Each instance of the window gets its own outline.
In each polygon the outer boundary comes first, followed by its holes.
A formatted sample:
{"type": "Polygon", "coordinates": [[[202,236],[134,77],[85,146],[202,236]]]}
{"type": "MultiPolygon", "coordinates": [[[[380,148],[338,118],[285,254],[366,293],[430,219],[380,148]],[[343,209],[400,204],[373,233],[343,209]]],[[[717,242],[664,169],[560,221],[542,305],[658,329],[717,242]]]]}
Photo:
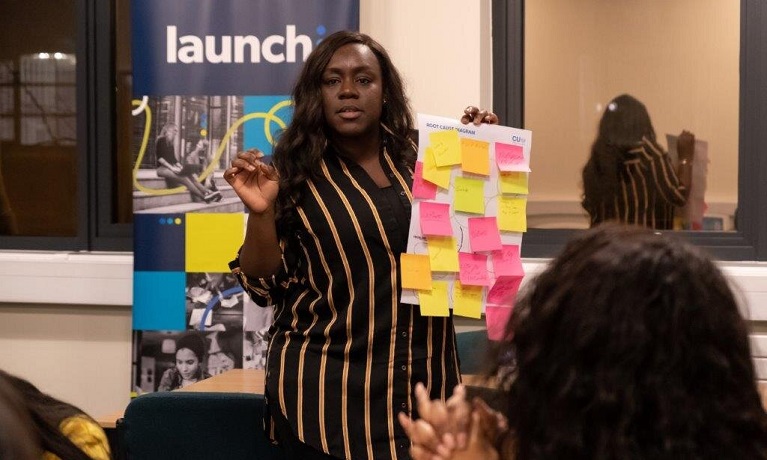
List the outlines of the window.
{"type": "MultiPolygon", "coordinates": [[[[763,44],[763,31],[767,29],[767,4],[759,0],[742,0],[740,4],[740,27],[739,126],[737,214],[735,232],[680,232],[687,238],[710,251],[716,257],[723,260],[767,260],[767,215],[763,212],[766,202],[763,177],[767,172],[767,162],[761,159],[761,154],[767,147],[767,132],[759,128],[763,118],[760,112],[766,106],[767,92],[762,89],[767,73],[767,49],[763,44]]],[[[525,1],[521,0],[500,1],[493,0],[493,15],[494,93],[494,109],[513,126],[524,126],[524,97],[525,1]]],[[[575,230],[561,228],[529,229],[524,239],[523,257],[552,257],[575,230]]]]}
{"type": "Polygon", "coordinates": [[[131,250],[131,211],[130,162],[121,161],[120,151],[129,158],[129,146],[121,143],[117,134],[130,127],[130,51],[123,52],[129,41],[128,14],[114,15],[118,7],[127,8],[127,0],[39,0],[34,2],[6,1],[0,3],[0,107],[0,209],[4,218],[0,223],[0,249],[65,250],[131,250]]]}

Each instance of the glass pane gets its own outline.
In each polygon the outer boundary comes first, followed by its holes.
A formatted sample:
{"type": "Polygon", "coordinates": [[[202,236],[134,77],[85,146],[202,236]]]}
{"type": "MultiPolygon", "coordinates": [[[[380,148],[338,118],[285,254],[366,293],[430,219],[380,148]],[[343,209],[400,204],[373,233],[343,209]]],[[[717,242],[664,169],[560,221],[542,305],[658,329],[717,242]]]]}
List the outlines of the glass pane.
{"type": "Polygon", "coordinates": [[[74,0],[37,0],[33,2],[12,0],[3,0],[0,7],[0,234],[28,236],[76,236],[78,214],[76,112],[75,84],[76,76],[76,25],[74,0]]]}
{"type": "MultiPolygon", "coordinates": [[[[584,192],[582,173],[597,137],[600,120],[614,98],[622,94],[631,95],[646,106],[660,151],[668,151],[673,170],[677,171],[674,137],[684,130],[692,131],[697,141],[693,163],[691,193],[685,208],[675,207],[674,229],[734,231],[734,216],[737,208],[738,166],[740,2],[715,0],[640,0],[625,2],[606,0],[536,0],[525,2],[525,40],[524,113],[525,127],[533,131],[535,139],[531,163],[532,171],[527,223],[534,228],[582,228],[590,226],[589,217],[581,205],[584,192]]],[[[638,208],[630,212],[653,214],[653,203],[634,196],[653,192],[649,184],[644,190],[639,177],[652,181],[650,174],[629,176],[626,157],[599,172],[617,177],[621,198],[638,208]]],[[[651,171],[645,163],[635,167],[651,171]]]]}

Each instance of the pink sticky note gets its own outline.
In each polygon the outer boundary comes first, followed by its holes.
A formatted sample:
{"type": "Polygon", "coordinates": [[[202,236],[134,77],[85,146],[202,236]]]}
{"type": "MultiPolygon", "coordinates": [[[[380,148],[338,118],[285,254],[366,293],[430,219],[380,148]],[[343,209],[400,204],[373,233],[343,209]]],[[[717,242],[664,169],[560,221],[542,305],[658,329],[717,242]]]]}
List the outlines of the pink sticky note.
{"type": "Polygon", "coordinates": [[[424,235],[452,236],[453,232],[449,215],[450,205],[446,203],[440,203],[424,201],[419,203],[419,208],[421,231],[424,235]]]}
{"type": "Polygon", "coordinates": [[[495,282],[489,291],[487,299],[488,303],[507,305],[513,305],[518,290],[522,280],[522,276],[502,276],[496,278],[495,282]]]}
{"type": "Polygon", "coordinates": [[[502,245],[496,217],[477,217],[473,218],[468,218],[469,234],[471,248],[472,252],[478,252],[500,250],[502,249],[502,245]]]}
{"type": "Polygon", "coordinates": [[[517,245],[503,245],[501,250],[492,252],[492,259],[495,277],[506,276],[523,276],[524,272],[520,257],[520,247],[517,245]]]}
{"type": "Polygon", "coordinates": [[[490,280],[487,268],[487,256],[482,254],[465,253],[461,252],[459,255],[459,278],[462,285],[473,286],[490,286],[490,280]]]}
{"type": "Polygon", "coordinates": [[[496,163],[501,171],[527,171],[528,167],[525,160],[522,146],[497,142],[495,144],[495,151],[496,163]]]}
{"type": "Polygon", "coordinates": [[[413,180],[412,194],[414,198],[419,199],[433,200],[436,196],[437,189],[436,185],[423,179],[423,163],[419,161],[420,162],[416,162],[413,180]]]}
{"type": "Polygon", "coordinates": [[[485,310],[486,324],[489,340],[498,341],[509,339],[512,337],[505,337],[506,327],[513,313],[513,307],[506,305],[495,305],[487,304],[485,310]]]}

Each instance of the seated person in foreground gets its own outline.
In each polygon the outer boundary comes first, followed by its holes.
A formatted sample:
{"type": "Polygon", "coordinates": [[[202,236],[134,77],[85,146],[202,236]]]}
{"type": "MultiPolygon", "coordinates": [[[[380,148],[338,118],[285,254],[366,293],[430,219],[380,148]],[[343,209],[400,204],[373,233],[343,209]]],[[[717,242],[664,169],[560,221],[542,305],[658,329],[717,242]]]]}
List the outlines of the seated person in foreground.
{"type": "Polygon", "coordinates": [[[420,419],[412,420],[401,413],[400,420],[413,443],[411,451],[414,460],[435,459],[767,459],[767,415],[758,394],[746,327],[726,278],[709,258],[689,243],[634,226],[604,224],[576,236],[542,274],[530,281],[514,310],[498,355],[496,372],[511,369],[511,373],[501,373],[501,386],[508,394],[508,407],[503,414],[493,413],[480,401],[466,402],[460,389],[448,402],[430,401],[422,386],[416,389],[420,419]]]}
{"type": "Polygon", "coordinates": [[[679,161],[676,166],[672,165],[669,156],[656,141],[656,135],[646,108],[641,102],[629,95],[624,94],[612,100],[607,106],[600,122],[598,135],[591,148],[591,155],[582,173],[584,191],[582,205],[589,215],[591,226],[610,220],[639,225],[656,229],[673,229],[675,209],[686,205],[690,191],[695,138],[690,132],[683,131],[678,138],[677,147],[679,161]]]}
{"type": "Polygon", "coordinates": [[[29,382],[0,370],[0,381],[6,382],[22,396],[24,404],[31,417],[42,447],[45,451],[42,460],[109,460],[111,456],[108,440],[103,430],[96,421],[80,409],[68,403],[59,400],[42,392],[29,382]]]}

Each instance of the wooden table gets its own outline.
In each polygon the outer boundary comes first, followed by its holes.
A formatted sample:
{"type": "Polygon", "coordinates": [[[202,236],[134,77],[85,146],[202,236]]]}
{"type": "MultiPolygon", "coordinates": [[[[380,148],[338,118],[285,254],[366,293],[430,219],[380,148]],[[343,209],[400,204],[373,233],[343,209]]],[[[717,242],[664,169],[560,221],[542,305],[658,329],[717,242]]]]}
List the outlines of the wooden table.
{"type": "MultiPolygon", "coordinates": [[[[233,369],[231,370],[176,390],[182,392],[222,392],[263,394],[265,386],[265,374],[264,370],[258,369],[233,369]]],[[[116,428],[117,420],[123,417],[125,408],[118,411],[95,418],[95,419],[103,429],[111,429],[116,428]]]]}
{"type": "MultiPolygon", "coordinates": [[[[265,386],[265,371],[258,369],[234,369],[224,373],[211,377],[175,391],[218,392],[251,393],[262,394],[265,386]]],[[[94,419],[104,428],[115,428],[117,419],[122,418],[125,409],[94,419]]],[[[489,386],[488,382],[474,375],[462,375],[463,383],[467,385],[489,386]]],[[[763,405],[767,411],[767,382],[759,382],[759,389],[763,405]]]]}

